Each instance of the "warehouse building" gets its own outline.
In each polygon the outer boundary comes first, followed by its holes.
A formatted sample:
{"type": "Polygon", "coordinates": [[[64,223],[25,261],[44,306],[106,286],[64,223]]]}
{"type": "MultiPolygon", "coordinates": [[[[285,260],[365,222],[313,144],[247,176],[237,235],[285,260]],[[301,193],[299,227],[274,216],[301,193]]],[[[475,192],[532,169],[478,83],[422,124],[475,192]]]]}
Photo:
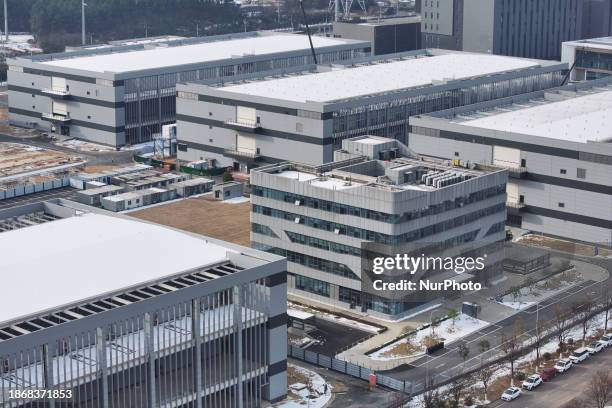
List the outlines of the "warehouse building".
{"type": "Polygon", "coordinates": [[[10,256],[3,256],[0,265],[4,290],[0,302],[0,407],[40,406],[41,401],[13,398],[16,391],[61,390],[72,395],[66,399],[55,399],[55,406],[104,407],[261,407],[263,400],[275,401],[284,397],[287,390],[286,367],[287,330],[286,325],[286,261],[279,257],[221,241],[99,211],[90,212],[91,208],[61,199],[21,208],[0,211],[0,223],[21,213],[20,218],[40,219],[37,223],[0,233],[0,245],[10,256]],[[44,219],[40,210],[56,214],[44,219]],[[23,211],[33,211],[39,215],[27,215],[23,211]]]}
{"type": "Polygon", "coordinates": [[[561,60],[567,63],[572,69],[570,79],[576,81],[591,80],[607,76],[612,74],[612,37],[606,37],[574,41],[564,42],[562,45],[562,51],[561,60]]]}
{"type": "Polygon", "coordinates": [[[288,291],[293,295],[306,297],[335,307],[356,308],[375,316],[396,319],[439,303],[439,292],[395,302],[365,290],[364,259],[373,246],[377,251],[386,246],[393,254],[416,249],[421,254],[420,246],[441,246],[459,252],[480,250],[488,255],[487,267],[478,273],[457,275],[454,271],[440,270],[430,278],[440,281],[447,279],[494,283],[503,271],[500,244],[506,236],[504,232],[507,171],[503,169],[481,169],[454,166],[444,161],[421,157],[413,158],[407,147],[396,140],[373,136],[362,136],[343,141],[343,149],[336,152],[337,161],[316,167],[286,162],[254,169],[251,173],[252,194],[251,235],[252,247],[288,257],[288,291]]]}
{"type": "Polygon", "coordinates": [[[447,110],[424,116],[412,118],[408,144],[415,152],[466,162],[498,165],[509,168],[508,199],[509,223],[536,232],[609,246],[612,241],[612,128],[609,121],[612,116],[612,78],[604,78],[549,90],[447,110]]]}
{"type": "MultiPolygon", "coordinates": [[[[60,53],[8,59],[8,82],[9,122],[14,125],[34,128],[114,146],[121,146],[149,141],[161,134],[163,125],[175,122],[176,112],[176,82],[203,79],[218,81],[238,75],[288,69],[313,63],[307,36],[267,32],[252,32],[208,37],[168,40],[145,43],[136,41],[114,46],[105,46],[60,53]]],[[[358,41],[317,37],[312,37],[320,62],[329,63],[369,55],[369,43],[358,41]]]]}
{"type": "Polygon", "coordinates": [[[566,64],[489,55],[433,50],[422,50],[390,56],[364,58],[352,66],[320,67],[324,72],[305,72],[275,78],[244,80],[237,83],[219,85],[200,83],[178,84],[177,110],[178,159],[185,162],[213,159],[217,167],[231,166],[237,171],[246,172],[261,162],[292,161],[314,165],[333,161],[333,151],[340,148],[343,139],[368,134],[405,140],[409,116],[552,87],[560,84],[566,64]]]}

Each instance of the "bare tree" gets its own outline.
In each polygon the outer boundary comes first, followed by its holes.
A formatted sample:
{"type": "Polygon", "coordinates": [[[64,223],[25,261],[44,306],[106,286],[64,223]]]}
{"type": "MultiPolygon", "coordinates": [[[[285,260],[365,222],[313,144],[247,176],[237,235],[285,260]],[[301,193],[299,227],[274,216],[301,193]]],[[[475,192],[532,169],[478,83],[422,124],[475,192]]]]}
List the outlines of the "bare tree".
{"type": "Polygon", "coordinates": [[[469,382],[467,377],[457,377],[448,385],[446,393],[446,398],[450,404],[450,408],[459,408],[460,401],[466,390],[469,382]]]}
{"type": "Polygon", "coordinates": [[[438,390],[435,386],[433,376],[426,376],[424,386],[425,391],[422,395],[423,400],[424,408],[439,408],[440,404],[440,396],[438,390]]]}
{"type": "Polygon", "coordinates": [[[523,326],[522,321],[520,318],[515,321],[514,327],[510,334],[503,333],[501,341],[501,350],[503,351],[505,358],[509,363],[511,372],[510,374],[511,378],[511,385],[514,385],[514,376],[515,362],[519,356],[519,352],[521,348],[521,344],[520,337],[523,333],[523,326]]]}
{"type": "Polygon", "coordinates": [[[608,287],[606,287],[603,292],[602,295],[602,306],[603,306],[605,310],[604,321],[604,333],[606,333],[608,329],[608,325],[610,318],[610,312],[612,308],[612,293],[610,293],[610,291],[608,287]]]}
{"type": "Polygon", "coordinates": [[[554,315],[552,323],[557,334],[558,346],[561,347],[565,344],[570,327],[570,323],[568,314],[566,310],[560,304],[555,304],[553,308],[554,315]]]}
{"type": "Polygon", "coordinates": [[[544,343],[545,336],[548,329],[548,324],[544,322],[536,321],[536,329],[534,339],[534,346],[536,353],[536,367],[539,368],[540,364],[541,353],[541,349],[544,343]]]}
{"type": "Polygon", "coordinates": [[[605,408],[609,402],[612,402],[612,374],[605,370],[599,370],[592,376],[588,393],[589,398],[595,408],[605,408]]]}
{"type": "Polygon", "coordinates": [[[582,341],[584,347],[585,343],[586,337],[589,327],[592,316],[591,316],[594,308],[594,304],[592,300],[588,299],[584,299],[582,302],[576,303],[572,306],[572,314],[579,319],[582,330],[582,341]]]}
{"type": "Polygon", "coordinates": [[[457,350],[458,355],[459,355],[463,362],[463,370],[465,370],[465,365],[467,358],[469,355],[470,351],[469,347],[466,344],[462,343],[458,345],[457,350]]]}
{"type": "Polygon", "coordinates": [[[484,395],[484,399],[488,401],[488,388],[498,367],[494,365],[492,365],[485,367],[481,368],[476,374],[476,378],[482,383],[483,387],[484,395]]]}

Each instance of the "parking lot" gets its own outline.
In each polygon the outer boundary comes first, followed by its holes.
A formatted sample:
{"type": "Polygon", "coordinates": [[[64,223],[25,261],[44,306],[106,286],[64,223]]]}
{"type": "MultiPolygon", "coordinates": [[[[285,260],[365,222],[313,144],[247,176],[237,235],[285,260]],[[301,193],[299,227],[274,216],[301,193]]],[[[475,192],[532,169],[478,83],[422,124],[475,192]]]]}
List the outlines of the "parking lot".
{"type": "Polygon", "coordinates": [[[588,391],[592,375],[599,370],[609,370],[612,365],[612,348],[608,348],[597,354],[588,358],[586,361],[574,366],[567,372],[556,376],[552,381],[544,383],[534,390],[530,391],[523,390],[522,395],[517,399],[510,402],[506,402],[499,400],[491,404],[490,407],[501,407],[540,408],[560,408],[577,397],[585,395],[588,391]]]}

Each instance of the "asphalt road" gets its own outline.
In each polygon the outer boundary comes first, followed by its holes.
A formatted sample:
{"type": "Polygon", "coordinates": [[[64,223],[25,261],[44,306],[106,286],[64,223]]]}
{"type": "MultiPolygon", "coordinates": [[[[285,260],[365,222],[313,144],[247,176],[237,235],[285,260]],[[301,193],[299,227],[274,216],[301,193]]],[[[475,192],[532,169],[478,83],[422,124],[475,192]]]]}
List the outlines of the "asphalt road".
{"type": "MultiPolygon", "coordinates": [[[[466,371],[479,365],[482,358],[487,359],[504,356],[500,348],[501,340],[504,333],[508,334],[512,333],[516,320],[522,318],[525,335],[525,339],[535,333],[536,319],[536,314],[539,314],[539,321],[552,321],[554,317],[553,306],[558,303],[566,305],[582,301],[587,297],[594,301],[599,300],[603,285],[612,289],[612,278],[602,282],[586,281],[554,296],[540,303],[538,313],[535,305],[519,312],[503,320],[450,344],[432,356],[425,356],[408,365],[402,365],[385,373],[390,376],[398,379],[413,382],[413,392],[418,392],[423,389],[425,378],[429,377],[434,379],[435,383],[440,383],[462,373],[463,366],[466,371]],[[465,363],[457,351],[460,344],[464,344],[471,350],[465,363]],[[492,347],[483,356],[479,349],[479,342],[486,339],[492,347]]],[[[612,260],[598,259],[576,258],[597,265],[612,271],[612,260]]]]}
{"type": "Polygon", "coordinates": [[[510,402],[506,402],[499,400],[489,405],[492,408],[500,407],[535,408],[560,408],[574,399],[579,396],[587,397],[591,377],[597,370],[612,370],[612,348],[609,348],[591,357],[584,362],[574,366],[566,373],[559,375],[551,381],[545,383],[533,391],[524,391],[520,398],[510,402]]]}
{"type": "Polygon", "coordinates": [[[55,198],[65,198],[71,196],[75,190],[74,188],[70,187],[61,187],[63,188],[54,189],[26,195],[8,199],[4,200],[0,200],[0,210],[4,209],[13,208],[19,206],[55,198]]]}

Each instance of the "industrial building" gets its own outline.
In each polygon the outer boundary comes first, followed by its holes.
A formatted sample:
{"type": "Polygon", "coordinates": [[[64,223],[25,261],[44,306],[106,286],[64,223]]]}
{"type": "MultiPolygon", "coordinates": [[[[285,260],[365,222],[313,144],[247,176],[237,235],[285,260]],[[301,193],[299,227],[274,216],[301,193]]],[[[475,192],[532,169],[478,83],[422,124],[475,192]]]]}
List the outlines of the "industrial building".
{"type": "Polygon", "coordinates": [[[612,128],[609,121],[612,116],[612,78],[603,78],[499,100],[461,107],[412,118],[408,146],[417,153],[473,163],[490,164],[510,169],[510,179],[507,186],[509,223],[536,232],[609,246],[612,241],[612,128]]]}
{"type": "Polygon", "coordinates": [[[366,41],[371,42],[371,51],[372,55],[381,55],[421,49],[421,20],[420,16],[410,16],[406,17],[398,17],[379,19],[372,18],[364,21],[337,21],[333,22],[333,34],[334,38],[342,38],[366,41]]]}
{"type": "Polygon", "coordinates": [[[14,398],[16,391],[63,390],[68,399],[54,399],[55,406],[102,407],[261,407],[263,400],[277,401],[287,393],[286,261],[279,257],[214,239],[99,211],[68,201],[59,199],[0,211],[0,231],[15,218],[22,220],[22,226],[0,233],[0,245],[6,254],[0,260],[3,288],[0,307],[0,407],[41,406],[40,400],[14,398]]]}
{"type": "Polygon", "coordinates": [[[606,37],[574,41],[564,42],[562,45],[562,53],[561,60],[567,63],[572,69],[570,79],[576,81],[591,80],[607,76],[612,74],[612,37],[606,37]]]}
{"type": "Polygon", "coordinates": [[[526,0],[519,2],[515,0],[421,0],[422,31],[422,47],[427,48],[441,48],[529,58],[560,60],[561,42],[582,39],[584,5],[587,0],[526,0]]]}
{"type": "Polygon", "coordinates": [[[288,257],[288,289],[290,294],[307,298],[340,308],[357,308],[374,316],[397,319],[440,302],[438,293],[424,294],[430,298],[421,297],[399,302],[390,301],[363,290],[364,268],[362,263],[371,244],[401,249],[411,246],[442,245],[454,249],[486,250],[488,257],[487,267],[478,273],[457,275],[454,271],[439,271],[432,279],[449,279],[495,282],[502,272],[502,255],[498,247],[505,237],[504,233],[507,171],[503,169],[454,166],[447,161],[414,156],[407,147],[396,140],[374,136],[362,136],[343,140],[342,149],[335,152],[336,161],[317,167],[288,162],[268,165],[251,171],[252,196],[251,239],[252,247],[288,257]]]}
{"type": "MultiPolygon", "coordinates": [[[[173,123],[176,117],[176,82],[209,79],[220,82],[226,78],[249,73],[260,73],[312,64],[312,57],[308,37],[303,35],[266,32],[251,32],[208,37],[168,39],[156,42],[133,41],[114,45],[87,48],[61,53],[20,57],[8,60],[8,84],[9,122],[14,125],[44,130],[112,146],[121,146],[149,141],[161,135],[163,125],[173,123]]],[[[370,43],[321,37],[312,37],[320,62],[330,63],[370,54],[370,43]]]]}
{"type": "Polygon", "coordinates": [[[265,79],[254,78],[221,85],[199,82],[178,85],[177,109],[178,159],[183,162],[212,159],[217,167],[231,166],[237,171],[246,172],[261,162],[292,161],[314,165],[333,161],[333,151],[340,148],[342,139],[371,133],[404,141],[410,116],[552,87],[561,83],[567,65],[562,63],[438,50],[421,50],[394,55],[364,58],[349,66],[320,67],[318,72],[306,72],[265,79]]]}

